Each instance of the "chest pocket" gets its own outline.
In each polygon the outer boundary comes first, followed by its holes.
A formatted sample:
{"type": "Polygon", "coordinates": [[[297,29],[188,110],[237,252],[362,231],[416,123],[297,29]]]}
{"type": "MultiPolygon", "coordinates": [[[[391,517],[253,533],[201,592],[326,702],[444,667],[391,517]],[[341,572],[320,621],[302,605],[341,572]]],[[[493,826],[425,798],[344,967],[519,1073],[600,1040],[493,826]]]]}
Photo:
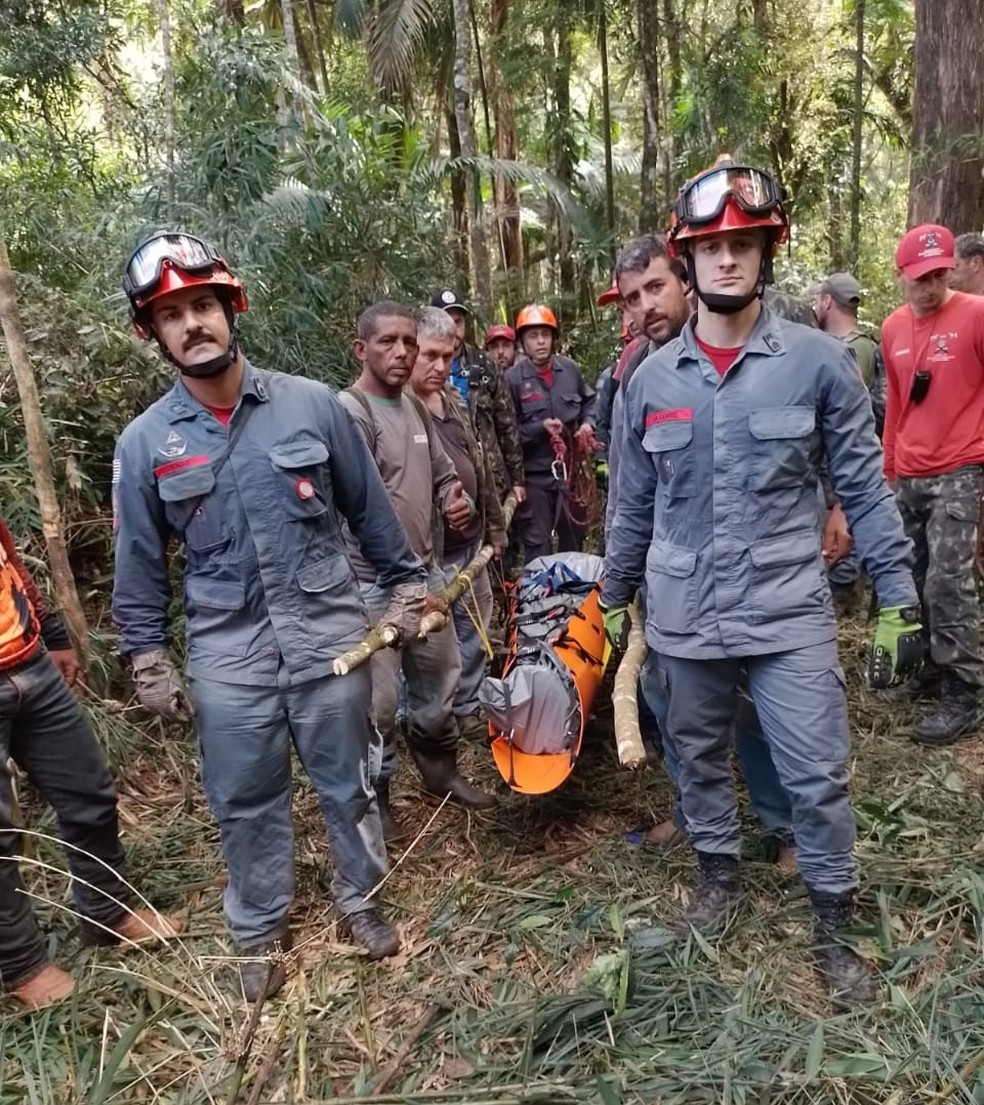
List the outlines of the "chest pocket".
{"type": "Polygon", "coordinates": [[[274,468],[281,476],[281,490],[284,513],[288,521],[307,521],[320,519],[328,513],[327,468],[330,454],[326,445],[320,441],[299,441],[278,446],[269,450],[269,458],[274,468]]]}
{"type": "Polygon", "coordinates": [[[802,486],[811,471],[811,451],[816,425],[816,412],[812,406],[789,406],[762,409],[749,414],[749,428],[752,439],[752,462],[750,466],[750,485],[752,490],[761,491],[802,486]]]}
{"type": "Polygon", "coordinates": [[[203,464],[172,473],[158,480],[158,494],[164,505],[166,518],[170,527],[184,542],[188,549],[203,553],[219,548],[228,541],[228,527],[223,518],[219,499],[210,495],[217,483],[211,465],[203,464]]]}
{"type": "Polygon", "coordinates": [[[696,493],[696,465],[693,443],[693,424],[691,419],[658,423],[647,428],[642,439],[644,449],[651,455],[658,474],[659,486],[664,494],[672,498],[690,498],[696,493]]]}

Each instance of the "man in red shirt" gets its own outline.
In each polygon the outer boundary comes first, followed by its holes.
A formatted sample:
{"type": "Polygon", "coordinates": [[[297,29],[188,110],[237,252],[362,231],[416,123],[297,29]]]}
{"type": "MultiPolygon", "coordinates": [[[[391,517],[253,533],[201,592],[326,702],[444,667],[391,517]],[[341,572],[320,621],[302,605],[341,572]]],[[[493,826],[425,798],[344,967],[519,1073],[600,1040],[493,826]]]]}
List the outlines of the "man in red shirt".
{"type": "Polygon", "coordinates": [[[915,550],[915,579],[921,595],[930,656],[919,678],[902,691],[912,698],[939,698],[939,708],[914,727],[910,737],[919,744],[947,744],[977,732],[979,721],[979,692],[984,680],[984,668],[979,641],[980,617],[974,562],[984,465],[984,299],[951,289],[947,284],[955,263],[953,234],[944,226],[923,224],[907,232],[896,249],[896,268],[907,302],[886,319],[881,336],[888,383],[884,443],[886,477],[894,482],[900,513],[915,550]]]}

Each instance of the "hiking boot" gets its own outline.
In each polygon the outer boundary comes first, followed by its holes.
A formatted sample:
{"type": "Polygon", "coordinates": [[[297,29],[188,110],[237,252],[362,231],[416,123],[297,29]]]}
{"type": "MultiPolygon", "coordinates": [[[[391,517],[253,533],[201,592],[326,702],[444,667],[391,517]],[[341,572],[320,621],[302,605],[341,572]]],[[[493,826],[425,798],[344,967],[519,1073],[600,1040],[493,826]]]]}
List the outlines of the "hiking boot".
{"type": "Polygon", "coordinates": [[[268,937],[259,942],[241,946],[241,954],[245,960],[239,964],[242,992],[248,1002],[253,1003],[260,999],[273,997],[285,985],[290,952],[292,948],[292,936],[288,926],[284,924],[271,932],[268,937]]]}
{"type": "Polygon", "coordinates": [[[852,924],[854,893],[830,894],[817,891],[807,887],[814,912],[814,940],[811,948],[818,968],[829,990],[833,1004],[838,1008],[847,1009],[872,1003],[875,999],[875,986],[870,966],[855,949],[838,938],[838,932],[852,924]]]}
{"type": "Polygon", "coordinates": [[[91,947],[103,947],[165,941],[176,937],[184,928],[184,923],[174,917],[161,914],[155,910],[141,907],[131,909],[113,926],[100,927],[91,922],[83,921],[80,927],[81,945],[91,947]]]}
{"type": "Polygon", "coordinates": [[[378,908],[372,908],[354,913],[343,920],[339,926],[341,933],[350,935],[354,941],[369,951],[369,958],[375,961],[396,955],[400,949],[400,939],[395,927],[387,921],[378,908]]]}
{"type": "Polygon", "coordinates": [[[711,932],[720,925],[741,897],[741,889],[738,860],[732,856],[697,851],[700,868],[700,881],[687,907],[668,925],[671,929],[685,934],[692,928],[703,933],[711,932]]]}
{"type": "Polygon", "coordinates": [[[930,661],[926,661],[915,676],[899,686],[882,691],[880,696],[882,700],[892,705],[907,705],[914,702],[939,698],[941,693],[941,670],[930,661]]]}
{"type": "Polygon", "coordinates": [[[378,780],[375,785],[375,790],[382,828],[384,842],[389,843],[394,843],[404,839],[409,835],[409,831],[394,815],[390,801],[390,780],[378,780]]]}
{"type": "Polygon", "coordinates": [[[74,978],[51,963],[44,963],[39,969],[9,991],[22,1004],[35,1011],[41,1010],[57,1004],[71,996],[75,986],[74,978]]]}
{"type": "Polygon", "coordinates": [[[980,709],[978,688],[963,681],[948,671],[944,671],[940,704],[937,710],[918,723],[909,734],[912,742],[933,746],[947,745],[977,733],[980,722],[980,709]]]}
{"type": "Polygon", "coordinates": [[[481,744],[489,742],[489,730],[487,722],[477,713],[456,716],[456,722],[460,740],[481,744]]]}
{"type": "Polygon", "coordinates": [[[423,792],[442,801],[449,793],[453,802],[467,809],[487,811],[499,805],[496,797],[474,787],[465,780],[458,770],[456,752],[430,754],[411,747],[411,753],[420,773],[423,792]]]}

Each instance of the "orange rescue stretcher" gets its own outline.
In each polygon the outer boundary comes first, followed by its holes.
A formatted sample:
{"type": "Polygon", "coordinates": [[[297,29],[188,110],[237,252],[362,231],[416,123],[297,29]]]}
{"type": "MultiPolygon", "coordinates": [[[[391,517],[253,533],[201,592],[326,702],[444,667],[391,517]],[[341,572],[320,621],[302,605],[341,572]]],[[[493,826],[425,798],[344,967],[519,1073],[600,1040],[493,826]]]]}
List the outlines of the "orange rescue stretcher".
{"type": "Polygon", "coordinates": [[[545,794],[559,787],[571,775],[580,753],[586,724],[611,652],[598,603],[604,563],[600,557],[582,553],[565,553],[531,560],[514,586],[506,638],[509,657],[501,678],[486,678],[479,693],[489,722],[493,758],[502,777],[513,790],[526,794],[545,794]]]}

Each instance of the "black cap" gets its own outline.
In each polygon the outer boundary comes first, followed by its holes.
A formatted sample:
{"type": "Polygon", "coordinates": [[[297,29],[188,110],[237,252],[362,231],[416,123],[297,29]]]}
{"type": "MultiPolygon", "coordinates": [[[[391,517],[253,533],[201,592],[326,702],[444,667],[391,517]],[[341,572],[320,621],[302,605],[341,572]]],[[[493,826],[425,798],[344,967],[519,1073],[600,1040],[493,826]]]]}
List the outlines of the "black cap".
{"type": "Polygon", "coordinates": [[[462,311],[467,314],[471,313],[468,307],[462,300],[458,293],[453,289],[446,288],[435,292],[430,301],[429,306],[445,310],[452,309],[457,309],[462,311]]]}

